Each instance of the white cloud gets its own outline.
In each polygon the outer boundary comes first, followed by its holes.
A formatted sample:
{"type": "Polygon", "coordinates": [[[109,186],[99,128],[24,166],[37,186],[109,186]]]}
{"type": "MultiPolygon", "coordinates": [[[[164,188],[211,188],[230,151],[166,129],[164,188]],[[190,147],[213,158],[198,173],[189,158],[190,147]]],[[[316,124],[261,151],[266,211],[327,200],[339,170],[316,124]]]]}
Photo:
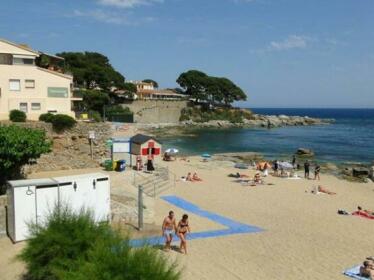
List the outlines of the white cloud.
{"type": "Polygon", "coordinates": [[[293,49],[303,49],[307,48],[308,44],[308,43],[311,39],[310,38],[306,36],[291,35],[282,41],[273,41],[269,44],[268,49],[268,50],[273,51],[281,51],[293,49]]]}
{"type": "Polygon", "coordinates": [[[137,17],[133,19],[128,16],[124,14],[120,14],[112,12],[107,12],[100,10],[92,10],[88,11],[74,10],[72,16],[75,17],[79,17],[91,19],[102,22],[110,24],[125,25],[138,25],[144,23],[151,22],[155,20],[155,18],[151,17],[147,17],[141,18],[137,17]]]}
{"type": "Polygon", "coordinates": [[[145,5],[149,5],[153,4],[162,3],[165,1],[163,0],[98,0],[98,3],[102,4],[102,5],[118,7],[123,8],[133,8],[137,6],[145,5]]]}

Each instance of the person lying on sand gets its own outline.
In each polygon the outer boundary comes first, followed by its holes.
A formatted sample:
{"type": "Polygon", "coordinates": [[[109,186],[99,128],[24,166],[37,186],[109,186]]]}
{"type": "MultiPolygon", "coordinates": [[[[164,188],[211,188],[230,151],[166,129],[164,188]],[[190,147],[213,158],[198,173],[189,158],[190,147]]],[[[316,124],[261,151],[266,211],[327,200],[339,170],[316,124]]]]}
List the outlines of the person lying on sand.
{"type": "Polygon", "coordinates": [[[318,186],[318,192],[323,193],[324,193],[331,195],[336,195],[336,193],[332,192],[321,186],[318,186]]]}
{"type": "Polygon", "coordinates": [[[358,209],[355,213],[354,211],[354,214],[359,215],[365,216],[371,219],[374,219],[374,212],[371,210],[363,210],[362,207],[358,206],[357,210],[358,209]]]}
{"type": "Polygon", "coordinates": [[[202,181],[201,177],[200,179],[196,172],[195,171],[192,177],[192,181],[202,181]]]}
{"type": "Polygon", "coordinates": [[[372,280],[374,280],[374,262],[370,260],[365,260],[367,261],[364,261],[362,266],[360,268],[360,276],[366,277],[372,280]]]}
{"type": "Polygon", "coordinates": [[[244,174],[241,174],[238,172],[235,174],[232,173],[227,176],[234,178],[239,178],[237,179],[242,178],[249,178],[249,176],[244,174]]]}
{"type": "Polygon", "coordinates": [[[363,211],[362,207],[358,206],[358,211],[362,211],[370,215],[374,215],[374,211],[372,210],[366,210],[368,209],[364,210],[363,211]]]}

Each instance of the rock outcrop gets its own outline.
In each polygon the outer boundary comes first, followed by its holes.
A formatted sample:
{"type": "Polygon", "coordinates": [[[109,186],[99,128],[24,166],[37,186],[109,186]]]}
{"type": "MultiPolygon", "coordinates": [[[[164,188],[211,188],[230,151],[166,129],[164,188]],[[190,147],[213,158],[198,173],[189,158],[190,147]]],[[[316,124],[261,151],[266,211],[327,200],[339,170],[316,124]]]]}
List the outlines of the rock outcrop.
{"type": "Polygon", "coordinates": [[[273,115],[262,115],[254,114],[251,119],[243,119],[243,123],[232,123],[228,121],[224,120],[213,120],[206,122],[201,122],[185,121],[181,122],[182,127],[183,126],[208,127],[222,128],[239,127],[255,127],[272,128],[290,126],[302,126],[321,125],[325,125],[330,123],[334,120],[321,119],[315,118],[295,116],[289,116],[281,115],[277,116],[273,115]]]}
{"type": "Polygon", "coordinates": [[[60,134],[55,133],[49,123],[37,122],[28,122],[30,123],[16,124],[26,127],[46,130],[48,136],[53,142],[51,152],[43,155],[32,164],[23,167],[24,173],[59,170],[79,169],[94,168],[99,166],[103,159],[110,157],[110,151],[105,142],[112,136],[112,130],[110,124],[104,123],[83,123],[79,122],[75,127],[60,134]],[[89,136],[89,131],[95,131],[96,138],[93,142],[93,159],[91,159],[89,136]]]}
{"type": "Polygon", "coordinates": [[[313,157],[314,155],[314,151],[310,150],[312,149],[303,148],[299,148],[296,153],[296,155],[306,157],[313,157]]]}

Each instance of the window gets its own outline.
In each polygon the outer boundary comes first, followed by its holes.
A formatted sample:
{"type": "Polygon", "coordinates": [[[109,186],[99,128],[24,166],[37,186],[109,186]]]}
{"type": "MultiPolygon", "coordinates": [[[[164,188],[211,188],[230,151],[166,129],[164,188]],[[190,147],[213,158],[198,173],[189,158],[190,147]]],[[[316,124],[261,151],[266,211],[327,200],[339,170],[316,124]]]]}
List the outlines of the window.
{"type": "Polygon", "coordinates": [[[19,107],[20,111],[22,111],[26,113],[28,112],[28,104],[26,103],[20,103],[19,107]]]}
{"type": "Polygon", "coordinates": [[[13,65],[34,65],[34,59],[30,58],[13,57],[13,65]]]}
{"type": "Polygon", "coordinates": [[[35,80],[25,80],[25,87],[28,88],[35,88],[35,80]]]}
{"type": "Polygon", "coordinates": [[[11,65],[12,63],[12,55],[10,54],[6,54],[0,53],[0,64],[11,65]]]}
{"type": "Polygon", "coordinates": [[[12,79],[10,80],[9,81],[10,90],[12,91],[20,91],[21,87],[20,84],[20,80],[12,79]]]}
{"type": "Polygon", "coordinates": [[[31,103],[31,110],[41,110],[41,104],[39,103],[31,103]]]}

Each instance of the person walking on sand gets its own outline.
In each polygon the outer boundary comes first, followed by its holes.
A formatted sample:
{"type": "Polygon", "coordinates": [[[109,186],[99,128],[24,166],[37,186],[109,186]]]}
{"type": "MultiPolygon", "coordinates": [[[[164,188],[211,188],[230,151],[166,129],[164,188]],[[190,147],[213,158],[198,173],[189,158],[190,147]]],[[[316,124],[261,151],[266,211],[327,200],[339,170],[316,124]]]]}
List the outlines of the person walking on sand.
{"type": "Polygon", "coordinates": [[[181,242],[180,245],[180,249],[181,253],[187,254],[187,241],[186,237],[187,233],[190,233],[190,229],[188,219],[188,215],[186,214],[184,214],[179,222],[177,227],[177,231],[178,237],[179,237],[181,242]]]}
{"type": "Polygon", "coordinates": [[[309,176],[310,172],[310,164],[308,160],[304,163],[304,167],[305,175],[304,174],[305,179],[310,179],[310,174],[309,176]]]}
{"type": "Polygon", "coordinates": [[[165,250],[169,251],[171,248],[171,244],[173,237],[173,232],[176,232],[177,234],[177,229],[176,222],[173,211],[170,211],[168,216],[164,219],[162,227],[162,234],[165,238],[165,250]]]}
{"type": "Polygon", "coordinates": [[[315,174],[314,179],[315,180],[319,179],[318,180],[320,181],[320,173],[321,169],[320,165],[317,164],[315,167],[314,176],[315,174]]]}

